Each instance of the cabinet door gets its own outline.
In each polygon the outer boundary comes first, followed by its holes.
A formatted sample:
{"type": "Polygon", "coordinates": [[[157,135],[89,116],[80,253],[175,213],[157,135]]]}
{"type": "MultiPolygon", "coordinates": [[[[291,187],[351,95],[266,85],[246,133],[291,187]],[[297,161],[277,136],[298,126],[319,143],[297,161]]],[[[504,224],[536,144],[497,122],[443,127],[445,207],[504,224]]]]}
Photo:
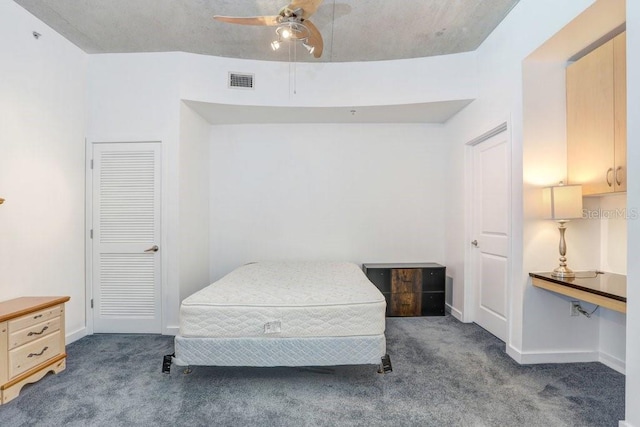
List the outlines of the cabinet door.
{"type": "Polygon", "coordinates": [[[422,311],[421,289],[422,277],[422,269],[393,269],[391,276],[391,307],[390,312],[392,316],[420,316],[422,311]]]}
{"type": "Polygon", "coordinates": [[[614,191],[613,184],[615,180],[614,159],[614,75],[613,58],[614,52],[613,39],[583,57],[567,68],[566,82],[567,94],[567,152],[568,164],[567,171],[569,184],[582,184],[584,195],[606,193],[614,191]]]}
{"type": "Polygon", "coordinates": [[[626,66],[626,33],[622,33],[614,38],[614,84],[615,122],[615,142],[614,161],[615,159],[614,185],[615,191],[627,191],[627,186],[626,159],[627,143],[626,139],[627,129],[626,66]]]}

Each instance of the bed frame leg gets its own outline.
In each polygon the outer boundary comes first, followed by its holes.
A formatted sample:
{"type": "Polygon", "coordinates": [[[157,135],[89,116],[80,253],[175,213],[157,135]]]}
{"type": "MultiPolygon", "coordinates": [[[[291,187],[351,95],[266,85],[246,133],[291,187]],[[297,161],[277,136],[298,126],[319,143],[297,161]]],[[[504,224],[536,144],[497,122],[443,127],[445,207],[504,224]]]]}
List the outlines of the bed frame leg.
{"type": "Polygon", "coordinates": [[[378,373],[384,374],[393,371],[391,362],[390,357],[387,353],[386,355],[385,354],[381,359],[381,363],[379,367],[378,373]]]}
{"type": "Polygon", "coordinates": [[[169,374],[171,369],[172,361],[172,359],[175,355],[175,353],[171,353],[173,354],[163,356],[163,360],[162,369],[162,373],[169,374]]]}

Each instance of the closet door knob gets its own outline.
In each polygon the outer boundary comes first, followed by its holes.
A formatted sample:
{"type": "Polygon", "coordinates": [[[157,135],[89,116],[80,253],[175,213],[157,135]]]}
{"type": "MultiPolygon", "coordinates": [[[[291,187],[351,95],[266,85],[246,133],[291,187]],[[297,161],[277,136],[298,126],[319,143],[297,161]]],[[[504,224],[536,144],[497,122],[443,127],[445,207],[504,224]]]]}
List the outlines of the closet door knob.
{"type": "Polygon", "coordinates": [[[156,245],[153,246],[145,250],[144,252],[148,253],[151,252],[157,252],[159,249],[160,248],[156,245]]]}

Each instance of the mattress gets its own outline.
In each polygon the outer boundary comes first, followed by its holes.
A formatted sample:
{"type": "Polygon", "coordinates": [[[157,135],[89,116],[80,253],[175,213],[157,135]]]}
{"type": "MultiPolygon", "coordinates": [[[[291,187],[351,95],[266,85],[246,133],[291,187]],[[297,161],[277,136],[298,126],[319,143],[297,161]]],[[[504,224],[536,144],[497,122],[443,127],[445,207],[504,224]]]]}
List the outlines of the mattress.
{"type": "Polygon", "coordinates": [[[386,303],[384,297],[355,264],[340,262],[259,262],[245,265],[235,270],[211,285],[183,300],[180,310],[180,337],[217,337],[226,338],[249,337],[336,337],[382,335],[385,329],[385,315],[386,303]]]}

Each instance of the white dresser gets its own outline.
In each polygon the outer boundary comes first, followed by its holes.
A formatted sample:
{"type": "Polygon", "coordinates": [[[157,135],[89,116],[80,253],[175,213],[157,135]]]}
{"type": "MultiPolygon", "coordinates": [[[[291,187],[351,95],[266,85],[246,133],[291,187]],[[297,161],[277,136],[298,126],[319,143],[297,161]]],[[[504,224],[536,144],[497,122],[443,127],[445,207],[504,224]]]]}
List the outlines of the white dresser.
{"type": "Polygon", "coordinates": [[[18,396],[22,387],[26,384],[38,381],[49,372],[59,373],[64,370],[66,365],[65,340],[65,326],[64,303],[68,301],[70,297],[23,297],[7,301],[0,302],[0,405],[5,404],[18,396]]]}

